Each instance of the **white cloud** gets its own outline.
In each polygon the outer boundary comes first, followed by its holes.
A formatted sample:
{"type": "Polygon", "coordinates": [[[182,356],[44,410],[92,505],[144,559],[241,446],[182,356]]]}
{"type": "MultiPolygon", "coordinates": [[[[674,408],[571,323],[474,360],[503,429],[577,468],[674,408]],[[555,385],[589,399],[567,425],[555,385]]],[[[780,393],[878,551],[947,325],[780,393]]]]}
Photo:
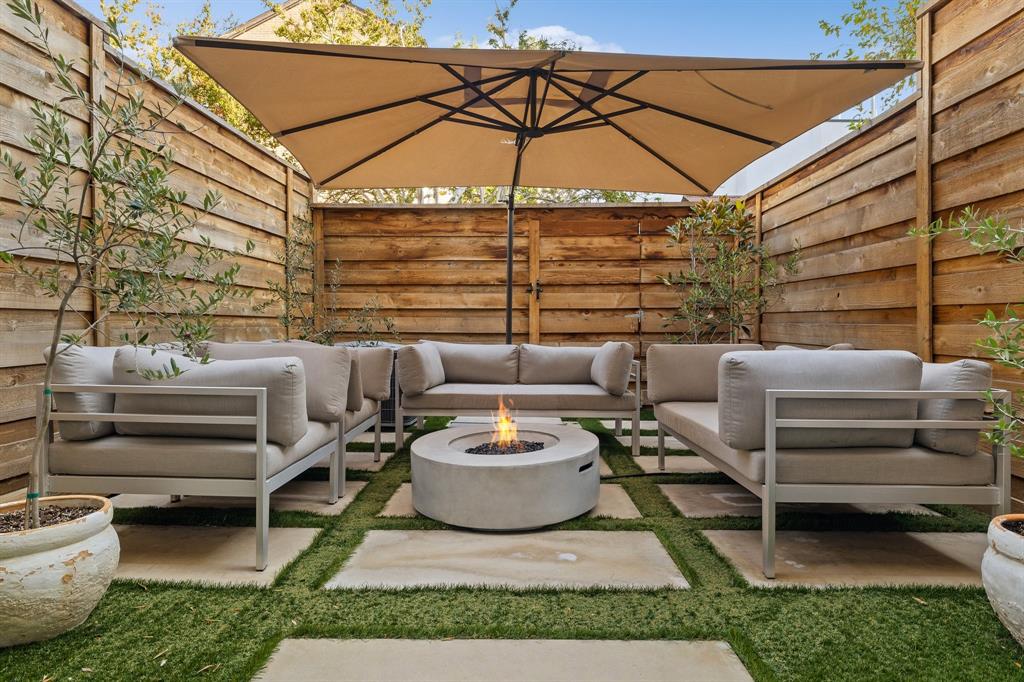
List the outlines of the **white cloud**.
{"type": "Polygon", "coordinates": [[[600,42],[591,36],[577,33],[561,25],[550,25],[527,29],[526,33],[530,36],[536,38],[543,38],[555,43],[566,41],[585,51],[623,53],[624,49],[615,42],[600,42]]]}

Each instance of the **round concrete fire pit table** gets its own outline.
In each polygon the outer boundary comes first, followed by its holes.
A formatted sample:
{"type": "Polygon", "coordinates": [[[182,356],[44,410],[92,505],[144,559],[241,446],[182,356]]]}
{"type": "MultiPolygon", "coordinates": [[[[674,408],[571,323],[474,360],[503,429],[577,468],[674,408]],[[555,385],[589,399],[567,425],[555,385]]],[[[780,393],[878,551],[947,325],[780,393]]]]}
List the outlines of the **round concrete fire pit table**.
{"type": "Polygon", "coordinates": [[[416,510],[427,517],[464,528],[507,531],[533,529],[561,522],[588,512],[597,505],[600,485],[598,460],[599,444],[595,435],[581,428],[570,426],[523,425],[518,434],[519,440],[544,442],[544,449],[522,454],[469,454],[465,450],[491,441],[491,428],[487,425],[443,429],[415,439],[411,447],[413,503],[416,510]]]}

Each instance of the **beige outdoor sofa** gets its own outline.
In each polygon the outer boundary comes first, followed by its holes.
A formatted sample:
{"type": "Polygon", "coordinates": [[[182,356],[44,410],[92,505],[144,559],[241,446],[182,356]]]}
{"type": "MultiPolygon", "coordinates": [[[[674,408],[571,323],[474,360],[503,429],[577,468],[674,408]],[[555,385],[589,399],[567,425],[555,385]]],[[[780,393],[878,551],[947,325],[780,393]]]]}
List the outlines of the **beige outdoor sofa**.
{"type": "Polygon", "coordinates": [[[500,398],[509,401],[519,416],[579,417],[598,417],[615,419],[619,425],[624,417],[632,420],[632,453],[639,454],[640,399],[638,393],[629,390],[630,379],[640,383],[640,363],[634,360],[633,346],[624,342],[609,342],[599,347],[560,347],[536,345],[459,344],[429,341],[403,346],[398,352],[397,367],[399,390],[396,402],[396,448],[402,448],[402,416],[488,416],[497,409],[500,398]]]}
{"type": "Polygon", "coordinates": [[[375,426],[375,454],[380,452],[380,402],[389,396],[393,354],[391,349],[328,347],[298,342],[208,344],[209,364],[195,362],[175,351],[125,347],[72,347],[61,353],[54,366],[54,422],[59,423],[60,439],[51,438],[42,467],[43,492],[170,494],[175,501],[183,495],[250,497],[255,499],[257,535],[257,570],[264,570],[268,561],[269,495],[323,459],[329,458],[328,502],[334,504],[345,490],[345,445],[357,434],[375,426]],[[154,378],[153,372],[169,369],[172,362],[184,372],[173,378],[154,378]]]}
{"type": "MultiPolygon", "coordinates": [[[[763,566],[765,577],[774,578],[774,546],[777,503],[921,503],[986,505],[1003,514],[1009,507],[1009,455],[1004,446],[995,446],[992,454],[979,447],[978,431],[996,426],[984,417],[986,391],[991,387],[991,367],[984,362],[964,360],[947,364],[922,363],[914,354],[901,351],[765,351],[754,345],[653,345],[647,353],[648,394],[658,423],[659,467],[664,470],[664,434],[673,435],[762,500],[763,566]]],[[[1007,391],[992,391],[996,400],[1009,401],[1007,391]]]]}

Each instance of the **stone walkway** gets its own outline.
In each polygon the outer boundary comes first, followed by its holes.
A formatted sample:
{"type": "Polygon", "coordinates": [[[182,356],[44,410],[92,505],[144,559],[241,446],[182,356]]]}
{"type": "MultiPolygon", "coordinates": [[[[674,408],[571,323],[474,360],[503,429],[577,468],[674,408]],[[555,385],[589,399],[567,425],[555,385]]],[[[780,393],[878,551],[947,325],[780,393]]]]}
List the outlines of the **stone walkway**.
{"type": "Polygon", "coordinates": [[[516,640],[376,640],[286,639],[281,642],[265,667],[254,679],[266,682],[392,682],[403,680],[422,682],[516,682],[524,680],[582,682],[745,682],[752,679],[729,645],[720,641],[516,640]]]}
{"type": "Polygon", "coordinates": [[[718,551],[728,559],[751,585],[767,587],[806,586],[816,587],[849,586],[924,585],[981,586],[980,563],[987,544],[985,533],[939,533],[778,531],[776,543],[776,580],[767,580],[762,573],[761,531],[736,531],[708,530],[703,531],[718,551]]]}
{"type": "MultiPolygon", "coordinates": [[[[347,481],[344,495],[333,505],[328,503],[328,481],[294,480],[283,486],[271,495],[271,509],[278,511],[300,511],[329,516],[336,516],[341,514],[368,483],[364,481],[347,481]]],[[[122,494],[112,497],[113,507],[126,509],[148,507],[175,508],[180,507],[197,508],[254,508],[255,498],[229,497],[186,496],[177,502],[172,502],[169,495],[122,494]]]]}
{"type": "MultiPolygon", "coordinates": [[[[672,455],[665,458],[666,465],[665,472],[670,473],[719,473],[718,469],[708,461],[696,455],[672,455]]],[[[649,456],[645,455],[634,458],[634,462],[646,473],[659,473],[657,456],[653,455],[649,456]]]]}
{"type": "MultiPolygon", "coordinates": [[[[626,519],[642,517],[640,513],[621,485],[613,484],[601,484],[598,506],[587,515],[591,517],[602,517],[626,519]]],[[[386,504],[379,516],[386,517],[414,517],[418,514],[412,505],[412,483],[403,483],[386,504]]]]}
{"type": "Polygon", "coordinates": [[[256,549],[256,528],[230,527],[132,525],[116,525],[116,529],[121,546],[120,560],[115,577],[120,579],[164,581],[190,581],[223,585],[242,584],[266,586],[272,583],[277,573],[310,545],[320,531],[316,529],[296,528],[271,528],[269,532],[269,563],[264,571],[255,571],[256,549]]]}
{"type": "Polygon", "coordinates": [[[688,588],[688,583],[655,535],[647,531],[557,531],[489,534],[464,531],[405,531],[371,530],[344,566],[327,584],[326,588],[360,588],[371,589],[455,585],[518,588],[541,587],[579,588],[590,587],[630,588],[688,588]]]}
{"type": "MultiPolygon", "coordinates": [[[[760,517],[762,512],[761,500],[738,484],[669,484],[658,486],[668,499],[684,516],[692,518],[734,517],[760,517]]],[[[899,513],[929,516],[940,516],[935,512],[921,505],[892,503],[894,504],[781,504],[776,508],[778,513],[793,512],[824,514],[872,514],[899,513]]]]}

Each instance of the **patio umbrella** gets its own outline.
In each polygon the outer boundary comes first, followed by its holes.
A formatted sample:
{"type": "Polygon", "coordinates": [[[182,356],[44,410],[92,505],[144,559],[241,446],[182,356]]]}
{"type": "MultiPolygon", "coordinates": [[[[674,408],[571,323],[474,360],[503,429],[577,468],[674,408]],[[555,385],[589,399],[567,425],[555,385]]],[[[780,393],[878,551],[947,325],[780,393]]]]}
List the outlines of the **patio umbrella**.
{"type": "Polygon", "coordinates": [[[767,152],[913,73],[921,65],[912,61],[803,61],[657,56],[566,51],[411,48],[300,44],[179,36],[173,44],[251,111],[302,165],[321,189],[485,185],[509,185],[506,308],[506,341],[511,342],[512,260],[515,187],[522,186],[622,190],[684,194],[709,194],[728,177],[767,152]]]}

